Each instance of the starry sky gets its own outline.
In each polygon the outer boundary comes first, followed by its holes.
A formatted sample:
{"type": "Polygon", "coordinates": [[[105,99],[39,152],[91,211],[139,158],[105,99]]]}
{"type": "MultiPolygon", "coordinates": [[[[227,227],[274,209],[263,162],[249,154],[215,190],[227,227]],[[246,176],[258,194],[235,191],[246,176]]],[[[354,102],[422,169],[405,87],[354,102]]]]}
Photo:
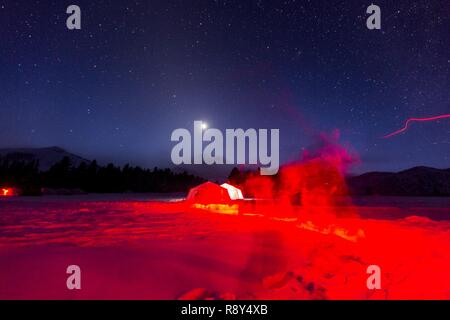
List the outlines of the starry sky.
{"type": "Polygon", "coordinates": [[[373,1],[381,7],[382,21],[381,30],[367,30],[367,8],[372,1],[288,0],[284,1],[201,0],[103,1],[0,0],[0,147],[36,147],[59,146],[87,158],[119,164],[129,163],[146,167],[161,166],[170,168],[171,132],[177,128],[193,129],[193,120],[202,120],[215,128],[280,128],[280,160],[285,163],[298,157],[299,152],[313,144],[318,134],[340,130],[342,143],[359,154],[361,161],[354,169],[355,173],[373,170],[399,170],[418,165],[427,165],[441,168],[450,167],[450,119],[412,124],[407,132],[388,139],[381,137],[401,128],[409,117],[424,117],[450,113],[450,2],[433,0],[413,1],[373,1]],[[81,7],[82,30],[69,31],[66,27],[66,8],[73,3],[81,7]]]}

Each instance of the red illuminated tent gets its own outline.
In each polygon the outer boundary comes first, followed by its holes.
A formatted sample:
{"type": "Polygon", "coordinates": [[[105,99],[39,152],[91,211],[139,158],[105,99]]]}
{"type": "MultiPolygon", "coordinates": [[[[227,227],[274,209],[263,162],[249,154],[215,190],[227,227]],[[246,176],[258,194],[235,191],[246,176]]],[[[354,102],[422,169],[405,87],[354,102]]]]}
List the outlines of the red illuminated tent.
{"type": "Polygon", "coordinates": [[[201,204],[222,204],[229,203],[231,200],[228,190],[222,187],[217,184],[210,182],[206,182],[196,187],[192,188],[189,192],[186,200],[190,202],[201,204]]]}

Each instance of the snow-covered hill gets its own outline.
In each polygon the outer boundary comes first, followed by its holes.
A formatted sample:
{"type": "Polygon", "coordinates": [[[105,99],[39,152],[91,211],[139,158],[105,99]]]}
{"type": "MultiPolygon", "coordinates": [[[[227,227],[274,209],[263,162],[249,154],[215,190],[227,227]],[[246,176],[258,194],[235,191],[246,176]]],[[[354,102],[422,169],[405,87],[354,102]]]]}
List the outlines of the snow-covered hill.
{"type": "Polygon", "coordinates": [[[69,157],[69,158],[74,166],[77,166],[83,162],[90,163],[90,161],[83,158],[74,154],[70,153],[63,149],[59,147],[50,147],[46,148],[16,148],[0,149],[0,156],[5,157],[13,161],[39,161],[39,166],[40,170],[44,171],[49,169],[53,165],[61,160],[65,157],[69,157]]]}

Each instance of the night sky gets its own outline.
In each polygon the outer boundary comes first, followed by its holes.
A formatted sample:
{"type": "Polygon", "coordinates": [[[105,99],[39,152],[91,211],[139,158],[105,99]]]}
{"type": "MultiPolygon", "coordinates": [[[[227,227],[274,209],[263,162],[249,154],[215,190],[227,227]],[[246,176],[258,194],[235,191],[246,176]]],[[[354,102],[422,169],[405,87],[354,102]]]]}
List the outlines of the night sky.
{"type": "Polygon", "coordinates": [[[282,162],[295,159],[301,150],[313,144],[319,134],[340,129],[342,143],[359,154],[362,162],[353,171],[384,170],[399,170],[418,165],[450,168],[450,119],[414,124],[404,133],[385,140],[381,137],[401,128],[409,117],[426,117],[450,113],[450,4],[446,1],[373,1],[382,8],[382,30],[368,30],[366,9],[372,1],[300,1],[187,0],[141,1],[81,1],[17,1],[0,1],[0,147],[36,147],[59,146],[87,158],[120,164],[170,167],[171,133],[176,128],[193,129],[193,120],[202,120],[215,128],[280,128],[280,154],[282,162]],[[71,3],[80,6],[82,13],[82,30],[69,31],[66,27],[66,9],[71,3]]]}

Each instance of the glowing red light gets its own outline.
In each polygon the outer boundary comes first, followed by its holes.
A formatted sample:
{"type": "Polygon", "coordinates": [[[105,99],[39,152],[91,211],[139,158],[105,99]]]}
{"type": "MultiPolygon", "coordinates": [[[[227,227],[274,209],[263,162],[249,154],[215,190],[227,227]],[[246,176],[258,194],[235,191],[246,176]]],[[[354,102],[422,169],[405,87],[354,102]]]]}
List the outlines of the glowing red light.
{"type": "Polygon", "coordinates": [[[409,118],[405,123],[404,127],[394,132],[383,137],[384,138],[389,138],[404,132],[408,129],[411,122],[422,122],[433,121],[441,119],[450,118],[450,114],[443,114],[445,115],[433,116],[435,117],[419,118],[409,118]]]}
{"type": "Polygon", "coordinates": [[[2,191],[2,196],[6,196],[4,197],[12,195],[12,190],[8,188],[3,188],[2,191]]]}

